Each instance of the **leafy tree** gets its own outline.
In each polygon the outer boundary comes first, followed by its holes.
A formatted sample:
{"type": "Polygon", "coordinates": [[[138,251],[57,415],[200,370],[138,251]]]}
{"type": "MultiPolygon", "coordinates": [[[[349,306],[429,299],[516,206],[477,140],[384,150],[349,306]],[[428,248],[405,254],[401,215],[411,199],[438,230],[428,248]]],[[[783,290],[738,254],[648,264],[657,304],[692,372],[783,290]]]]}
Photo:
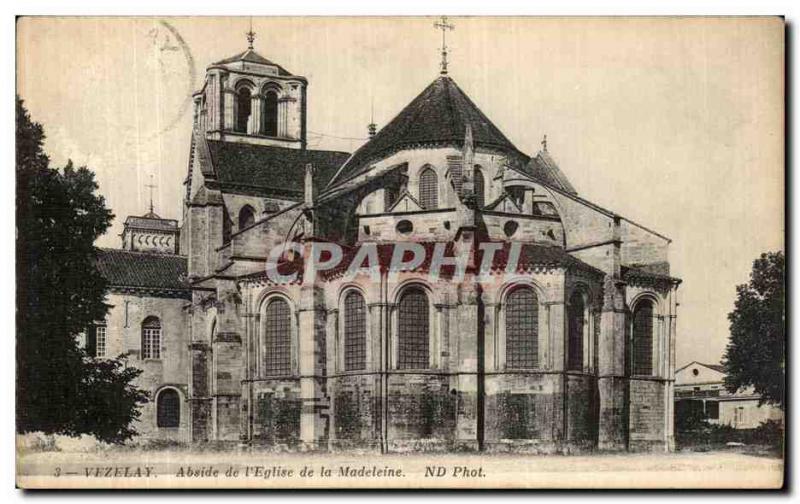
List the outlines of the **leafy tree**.
{"type": "Polygon", "coordinates": [[[146,401],[146,395],[130,384],[141,371],[125,367],[121,360],[103,361],[88,356],[78,343],[77,335],[96,321],[104,318],[107,310],[104,300],[106,283],[95,267],[96,253],[94,241],[107,230],[113,217],[102,196],[96,195],[97,186],[92,172],[85,167],[75,168],[70,160],[62,170],[51,168],[49,159],[43,150],[44,132],[41,125],[32,121],[21,99],[16,100],[16,180],[17,390],[17,428],[18,432],[39,431],[77,435],[83,433],[93,434],[104,441],[123,441],[133,434],[129,423],[138,416],[138,405],[146,401]]]}
{"type": "Polygon", "coordinates": [[[728,391],[733,392],[743,387],[752,386],[761,397],[761,403],[774,404],[784,409],[785,363],[785,258],[782,252],[764,253],[754,261],[749,283],[737,286],[737,296],[734,309],[729,315],[731,335],[723,361],[726,370],[725,385],[728,391]]]}

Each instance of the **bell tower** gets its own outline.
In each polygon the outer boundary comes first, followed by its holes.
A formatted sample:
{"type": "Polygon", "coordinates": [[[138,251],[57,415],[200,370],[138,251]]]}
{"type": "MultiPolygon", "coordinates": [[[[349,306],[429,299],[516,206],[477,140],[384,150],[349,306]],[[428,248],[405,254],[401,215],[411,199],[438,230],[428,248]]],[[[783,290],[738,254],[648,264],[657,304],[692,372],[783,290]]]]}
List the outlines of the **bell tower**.
{"type": "Polygon", "coordinates": [[[203,87],[193,95],[195,128],[205,132],[208,139],[258,144],[300,149],[306,147],[306,97],[307,81],[305,77],[294,75],[281,66],[263,57],[254,50],[255,34],[251,28],[247,35],[248,47],[244,52],[216,62],[208,66],[203,87]]]}

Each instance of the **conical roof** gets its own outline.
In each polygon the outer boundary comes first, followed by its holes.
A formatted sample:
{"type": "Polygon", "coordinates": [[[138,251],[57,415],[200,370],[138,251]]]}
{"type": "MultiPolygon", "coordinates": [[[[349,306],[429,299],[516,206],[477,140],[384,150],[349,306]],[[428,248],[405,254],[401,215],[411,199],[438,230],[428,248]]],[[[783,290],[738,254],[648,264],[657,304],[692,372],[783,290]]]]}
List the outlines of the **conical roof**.
{"type": "Polygon", "coordinates": [[[466,126],[471,126],[475,146],[495,149],[523,158],[523,162],[529,161],[486,116],[458,86],[449,76],[443,75],[436,79],[370,140],[353,154],[332,180],[330,185],[349,179],[364,172],[371,163],[401,150],[422,146],[452,146],[460,148],[464,145],[466,126]]]}

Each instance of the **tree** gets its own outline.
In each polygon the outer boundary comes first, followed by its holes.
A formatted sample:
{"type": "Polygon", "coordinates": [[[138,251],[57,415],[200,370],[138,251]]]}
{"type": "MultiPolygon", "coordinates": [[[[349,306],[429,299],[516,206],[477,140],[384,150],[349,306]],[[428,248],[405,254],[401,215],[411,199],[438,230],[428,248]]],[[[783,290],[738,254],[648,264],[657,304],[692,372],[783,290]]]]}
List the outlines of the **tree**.
{"type": "Polygon", "coordinates": [[[729,315],[731,335],[723,361],[726,373],[725,386],[730,393],[744,387],[752,386],[757,394],[761,394],[761,403],[773,404],[784,409],[785,364],[785,258],[782,252],[764,253],[754,261],[749,283],[737,286],[737,296],[734,309],[729,315]]]}
{"type": "Polygon", "coordinates": [[[131,385],[139,370],[125,367],[122,361],[106,362],[89,357],[77,342],[77,335],[97,321],[105,318],[107,307],[104,303],[106,283],[95,267],[97,252],[93,242],[109,228],[113,215],[105,206],[104,198],[96,194],[97,186],[92,172],[85,167],[75,168],[70,160],[62,170],[51,168],[49,159],[43,150],[44,132],[41,125],[32,121],[21,99],[16,100],[16,167],[17,379],[17,428],[19,432],[38,431],[75,435],[84,433],[93,434],[105,441],[122,441],[134,434],[129,425],[138,415],[138,405],[146,401],[146,395],[131,385]],[[96,406],[103,403],[125,406],[105,409],[96,406]]]}

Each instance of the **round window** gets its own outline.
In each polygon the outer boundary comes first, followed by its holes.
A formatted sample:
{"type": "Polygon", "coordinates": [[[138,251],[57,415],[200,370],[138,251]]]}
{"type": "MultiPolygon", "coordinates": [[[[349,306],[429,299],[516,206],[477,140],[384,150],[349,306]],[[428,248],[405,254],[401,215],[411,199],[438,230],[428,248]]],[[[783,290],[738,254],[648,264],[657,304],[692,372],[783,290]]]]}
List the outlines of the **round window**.
{"type": "Polygon", "coordinates": [[[413,224],[408,220],[403,220],[397,223],[396,228],[397,232],[401,234],[410,234],[413,230],[413,224]]]}
{"type": "Polygon", "coordinates": [[[510,238],[511,237],[515,234],[518,229],[519,225],[516,221],[507,221],[504,225],[503,229],[506,236],[510,238]]]}
{"type": "Polygon", "coordinates": [[[699,375],[699,370],[697,369],[693,369],[692,373],[693,373],[694,377],[695,376],[699,375]]]}

